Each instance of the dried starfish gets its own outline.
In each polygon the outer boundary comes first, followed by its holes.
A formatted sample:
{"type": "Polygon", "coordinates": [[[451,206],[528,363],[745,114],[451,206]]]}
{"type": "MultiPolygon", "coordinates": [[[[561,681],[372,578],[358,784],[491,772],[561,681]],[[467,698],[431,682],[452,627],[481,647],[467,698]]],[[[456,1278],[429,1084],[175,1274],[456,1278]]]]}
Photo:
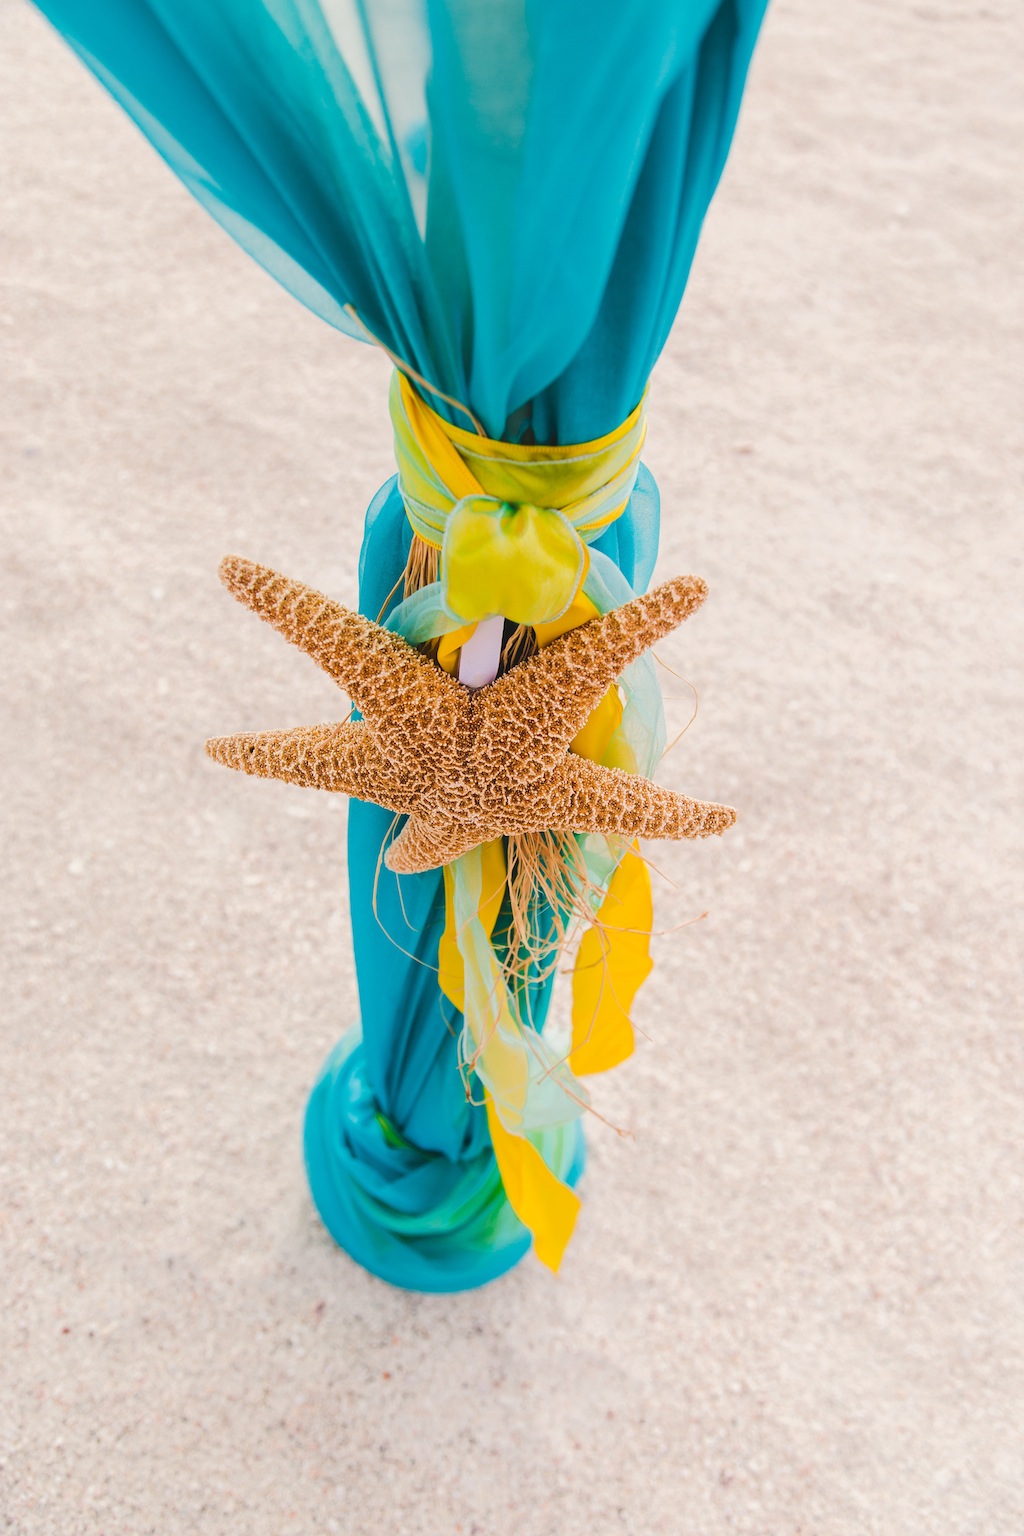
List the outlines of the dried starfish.
{"type": "Polygon", "coordinates": [[[704,600],[707,586],[697,577],[681,576],[569,632],[483,689],[468,690],[400,637],[301,584],[237,556],[222,561],[220,578],[234,595],[311,657],[352,697],[364,720],[210,739],[205,748],[215,760],[248,773],[334,791],[376,803],[410,818],[384,858],[395,873],[421,872],[446,864],[495,837],[544,830],[692,839],[720,833],[736,821],[733,809],[692,800],[625,771],[600,766],[568,751],[569,744],[622,670],[694,611],[704,600]]]}

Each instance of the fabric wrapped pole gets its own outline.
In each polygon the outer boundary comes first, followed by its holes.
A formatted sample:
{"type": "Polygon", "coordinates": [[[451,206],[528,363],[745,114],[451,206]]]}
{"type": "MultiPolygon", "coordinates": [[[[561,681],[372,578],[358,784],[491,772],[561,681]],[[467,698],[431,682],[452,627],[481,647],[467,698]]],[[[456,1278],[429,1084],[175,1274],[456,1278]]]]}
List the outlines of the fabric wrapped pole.
{"type": "MultiPolygon", "coordinates": [[[[708,204],[724,165],[766,0],[487,0],[38,0],[38,5],[139,126],[187,187],[238,242],[300,300],[342,332],[378,339],[422,387],[441,416],[465,428],[475,419],[489,436],[517,444],[587,443],[615,430],[636,406],[677,311],[708,204]]],[[[473,1204],[494,1170],[485,1106],[467,1101],[457,1066],[457,1030],[435,970],[445,915],[441,874],[398,879],[377,867],[392,817],[372,806],[352,804],[348,859],[363,1034],[331,1064],[310,1105],[306,1145],[314,1194],[332,1232],[363,1264],[397,1283],[427,1289],[457,1288],[490,1279],[523,1253],[528,1237],[513,1217],[473,1204]]],[[[587,546],[590,579],[641,591],[653,570],[656,492],[641,470],[625,512],[587,546]]],[[[376,619],[403,571],[412,530],[394,482],[379,493],[368,514],[361,561],[360,607],[376,619]]],[[[569,1182],[580,1167],[576,1141],[550,1154],[569,1182]]],[[[531,1013],[543,1022],[550,983],[537,981],[531,1013]]]]}

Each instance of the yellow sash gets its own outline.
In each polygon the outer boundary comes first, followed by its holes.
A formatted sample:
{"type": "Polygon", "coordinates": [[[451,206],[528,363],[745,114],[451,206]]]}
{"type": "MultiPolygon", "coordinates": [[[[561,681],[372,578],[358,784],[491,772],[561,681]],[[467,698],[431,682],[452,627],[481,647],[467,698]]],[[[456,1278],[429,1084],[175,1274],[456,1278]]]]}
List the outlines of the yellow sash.
{"type": "MultiPolygon", "coordinates": [[[[459,650],[479,620],[497,614],[534,627],[540,647],[596,615],[598,610],[582,591],[588,563],[585,540],[625,510],[645,434],[644,400],[613,434],[583,445],[548,447],[512,445],[475,436],[442,420],[397,372],[390,395],[401,491],[414,532],[441,552],[440,584],[453,627],[439,642],[438,664],[454,674],[459,650]]],[[[634,846],[618,863],[592,927],[584,935],[574,969],[570,1068],[580,1075],[616,1066],[634,1050],[628,1011],[639,986],[650,972],[651,891],[647,868],[634,846]]],[[[510,1204],[533,1235],[537,1257],[556,1271],[580,1209],[578,1196],[556,1177],[526,1134],[517,1134],[486,1092],[488,1121],[497,1163],[510,1204]]],[[[572,750],[592,760],[636,772],[636,764],[620,730],[622,707],[617,688],[611,688],[572,744],[572,750]]],[[[461,1011],[466,1012],[466,960],[460,948],[454,907],[457,866],[445,867],[446,926],[438,949],[441,992],[461,1011]]],[[[504,846],[499,839],[480,850],[481,922],[489,940],[501,906],[506,876],[504,846]]],[[[508,1054],[506,1071],[514,1077],[521,1066],[508,1054]]],[[[492,1074],[503,1070],[498,1042],[492,1074]]],[[[509,1102],[522,1089],[510,1077],[509,1102]]]]}

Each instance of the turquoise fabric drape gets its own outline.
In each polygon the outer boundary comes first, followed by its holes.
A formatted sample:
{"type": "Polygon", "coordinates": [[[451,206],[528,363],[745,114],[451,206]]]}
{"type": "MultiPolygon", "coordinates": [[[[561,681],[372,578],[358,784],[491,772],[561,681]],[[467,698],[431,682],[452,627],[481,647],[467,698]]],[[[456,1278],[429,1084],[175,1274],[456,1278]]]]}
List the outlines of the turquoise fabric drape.
{"type": "MultiPolygon", "coordinates": [[[[765,0],[289,0],[36,0],[40,8],[142,129],[179,177],[228,232],[300,300],[341,331],[375,338],[437,389],[470,407],[491,437],[564,443],[593,439],[614,428],[637,402],[676,314],[707,207],[724,165],[765,0]]],[[[314,1193],[331,1230],[367,1266],[399,1283],[437,1290],[478,1283],[515,1261],[527,1238],[504,1204],[481,1111],[466,1102],[454,1057],[454,1040],[432,970],[443,916],[440,873],[397,880],[378,864],[390,817],[373,806],[351,804],[349,863],[363,1039],[340,1049],[314,1093],[307,1122],[307,1154],[314,1193]]],[[[360,607],[375,619],[403,567],[409,532],[397,491],[385,486],[368,514],[360,573],[360,607]]],[[[656,510],[647,491],[600,541],[636,589],[647,586],[656,546],[656,510]]],[[[551,1153],[567,1177],[579,1171],[579,1147],[567,1144],[551,1153]]],[[[432,406],[465,426],[460,412],[429,393],[432,406]]]]}
{"type": "Polygon", "coordinates": [[[360,333],[343,308],[351,304],[389,348],[447,393],[471,405],[490,436],[520,435],[531,422],[537,441],[582,441],[609,431],[635,404],[678,308],[704,214],[725,160],[765,0],[367,0],[40,0],[40,7],[137,122],[192,192],[251,253],[303,301],[336,326],[360,333]]]}

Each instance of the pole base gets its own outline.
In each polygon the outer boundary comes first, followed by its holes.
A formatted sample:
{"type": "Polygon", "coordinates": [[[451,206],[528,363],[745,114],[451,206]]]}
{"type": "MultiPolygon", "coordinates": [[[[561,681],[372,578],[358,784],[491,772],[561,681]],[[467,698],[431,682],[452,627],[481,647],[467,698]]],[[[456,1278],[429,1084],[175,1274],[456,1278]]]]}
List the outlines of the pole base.
{"type": "MultiPolygon", "coordinates": [[[[380,1117],[365,1075],[360,1031],[357,1027],[344,1036],[328,1057],[311,1094],[305,1118],[304,1151],[310,1189],[319,1214],[335,1242],[368,1271],[399,1288],[444,1294],[477,1288],[512,1268],[528,1251],[532,1237],[509,1206],[490,1146],[459,1163],[441,1155],[421,1150],[402,1140],[380,1117]]],[[[585,1167],[585,1145],[581,1125],[578,1121],[546,1130],[537,1143],[555,1174],[574,1186],[585,1167]]]]}

